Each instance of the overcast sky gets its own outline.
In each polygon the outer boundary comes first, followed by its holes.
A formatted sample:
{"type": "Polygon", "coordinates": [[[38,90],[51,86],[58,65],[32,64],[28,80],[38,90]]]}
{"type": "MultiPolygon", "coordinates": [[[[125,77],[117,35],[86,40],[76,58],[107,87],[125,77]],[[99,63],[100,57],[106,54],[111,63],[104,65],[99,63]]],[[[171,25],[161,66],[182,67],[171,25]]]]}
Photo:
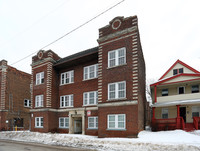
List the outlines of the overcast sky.
{"type": "MultiPolygon", "coordinates": [[[[138,17],[140,35],[142,47],[146,65],[146,69],[147,79],[159,79],[169,67],[178,59],[200,71],[200,0],[124,0],[121,4],[110,10],[96,19],[52,45],[49,46],[43,49],[47,50],[51,49],[61,57],[65,57],[74,53],[94,47],[98,45],[97,41],[98,37],[98,29],[107,25],[111,20],[117,16],[122,16],[127,17],[137,15],[138,17]]],[[[4,59],[7,60],[9,65],[10,65],[31,54],[38,51],[46,45],[74,29],[122,0],[0,0],[0,60],[4,59]]],[[[26,59],[13,65],[15,67],[20,70],[31,73],[31,67],[32,55],[26,59]]]]}

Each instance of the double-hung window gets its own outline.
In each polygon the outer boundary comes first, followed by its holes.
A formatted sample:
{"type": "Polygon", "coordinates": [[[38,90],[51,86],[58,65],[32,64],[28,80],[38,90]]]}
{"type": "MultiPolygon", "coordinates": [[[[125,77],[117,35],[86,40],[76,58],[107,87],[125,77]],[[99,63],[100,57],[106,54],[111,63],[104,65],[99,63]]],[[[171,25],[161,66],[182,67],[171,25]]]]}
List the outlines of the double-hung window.
{"type": "Polygon", "coordinates": [[[97,129],[98,127],[98,117],[88,117],[88,128],[91,129],[97,129]]]}
{"type": "Polygon", "coordinates": [[[59,128],[69,128],[69,117],[60,117],[59,120],[59,128]]]}
{"type": "Polygon", "coordinates": [[[36,96],[35,97],[35,107],[43,107],[43,95],[38,95],[36,96]]]}
{"type": "Polygon", "coordinates": [[[74,70],[70,71],[64,73],[61,73],[61,85],[72,83],[74,82],[74,70]]]}
{"type": "Polygon", "coordinates": [[[35,117],[35,127],[38,128],[43,128],[43,117],[35,117]]]}
{"type": "Polygon", "coordinates": [[[108,115],[108,123],[107,121],[108,125],[108,129],[125,129],[126,127],[126,118],[125,114],[112,114],[108,115]]]}
{"type": "Polygon", "coordinates": [[[126,83],[127,82],[124,81],[120,82],[112,83],[108,84],[108,100],[119,99],[126,98],[126,83]]]}
{"type": "Polygon", "coordinates": [[[60,106],[61,108],[66,107],[73,107],[73,94],[69,95],[61,96],[60,99],[60,106]]]}
{"type": "Polygon", "coordinates": [[[122,65],[126,63],[126,48],[124,47],[122,48],[121,48],[114,50],[108,52],[108,67],[112,67],[122,65]]]}
{"type": "Polygon", "coordinates": [[[98,92],[96,91],[92,91],[88,92],[84,92],[83,95],[83,102],[84,106],[91,105],[96,105],[98,102],[98,92]]]}
{"type": "Polygon", "coordinates": [[[43,84],[44,82],[44,72],[39,72],[41,73],[37,73],[36,76],[36,85],[43,84]]]}
{"type": "Polygon", "coordinates": [[[182,87],[178,87],[178,94],[184,94],[185,92],[185,87],[181,86],[182,87]]]}
{"type": "Polygon", "coordinates": [[[162,108],[162,119],[168,119],[168,108],[162,108]]]}
{"type": "Polygon", "coordinates": [[[168,89],[162,89],[162,96],[168,96],[168,89]]]}
{"type": "Polygon", "coordinates": [[[84,80],[93,79],[98,77],[98,64],[94,64],[96,65],[92,65],[84,67],[84,75],[83,73],[84,77],[84,80]]]}

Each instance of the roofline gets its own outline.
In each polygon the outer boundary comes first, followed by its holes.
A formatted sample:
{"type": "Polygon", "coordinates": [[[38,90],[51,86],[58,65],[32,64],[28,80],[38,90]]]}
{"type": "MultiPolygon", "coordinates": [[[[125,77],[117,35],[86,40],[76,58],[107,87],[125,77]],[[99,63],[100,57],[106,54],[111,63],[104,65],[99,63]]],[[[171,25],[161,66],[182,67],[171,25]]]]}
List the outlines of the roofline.
{"type": "Polygon", "coordinates": [[[159,81],[150,85],[150,86],[154,86],[158,85],[162,83],[170,80],[181,76],[193,76],[200,77],[200,73],[191,74],[189,73],[180,73],[182,74],[178,74],[174,76],[172,76],[170,77],[159,81]]]}
{"type": "MultiPolygon", "coordinates": [[[[89,53],[76,57],[75,57],[71,59],[61,62],[55,63],[54,66],[56,66],[69,62],[83,57],[93,54],[98,53],[98,51],[94,51],[89,53]]],[[[98,46],[96,47],[94,47],[90,49],[84,50],[85,51],[87,51],[93,49],[98,48],[98,46]]],[[[74,55],[79,53],[84,52],[82,51],[77,53],[76,53],[66,57],[66,58],[74,55]]],[[[65,58],[61,58],[60,60],[64,59],[65,58]]],[[[59,61],[59,60],[58,59],[58,61],[59,61]]]]}
{"type": "Polygon", "coordinates": [[[186,67],[192,71],[196,73],[200,73],[200,72],[190,66],[183,62],[178,59],[165,73],[161,76],[162,77],[158,79],[160,80],[163,79],[164,76],[168,73],[169,73],[170,70],[178,63],[179,63],[186,67]]]}

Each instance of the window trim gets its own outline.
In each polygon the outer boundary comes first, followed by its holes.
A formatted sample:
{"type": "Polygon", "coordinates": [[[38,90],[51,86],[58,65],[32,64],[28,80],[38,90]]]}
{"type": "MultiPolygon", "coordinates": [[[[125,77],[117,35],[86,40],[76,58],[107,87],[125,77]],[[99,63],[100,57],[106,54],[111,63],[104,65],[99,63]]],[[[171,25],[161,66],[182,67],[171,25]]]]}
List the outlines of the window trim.
{"type": "Polygon", "coordinates": [[[91,116],[89,117],[88,118],[88,129],[98,129],[98,116],[91,116]],[[90,127],[90,126],[89,122],[90,124],[89,119],[92,118],[94,119],[94,127],[90,127]]]}
{"type": "Polygon", "coordinates": [[[44,71],[42,72],[36,73],[36,79],[35,84],[37,85],[44,84],[44,71]],[[38,83],[38,81],[39,81],[39,82],[38,83]]]}
{"type": "Polygon", "coordinates": [[[60,74],[60,85],[64,85],[74,83],[74,70],[69,70],[71,71],[64,72],[60,74]],[[69,83],[66,83],[66,80],[68,76],[69,73],[69,83]],[[64,79],[63,78],[62,80],[62,75],[64,75],[64,79]],[[62,83],[63,79],[64,80],[64,82],[62,83]]]}
{"type": "Polygon", "coordinates": [[[116,100],[125,99],[126,99],[126,81],[119,81],[121,82],[108,83],[108,101],[116,100]],[[124,97],[119,98],[119,88],[118,84],[120,83],[124,83],[125,84],[124,88],[125,87],[124,97]],[[110,85],[112,85],[115,84],[115,98],[110,98],[110,85]]]}
{"type": "Polygon", "coordinates": [[[35,117],[35,128],[43,128],[44,127],[43,123],[44,125],[44,118],[42,117],[35,117]],[[37,126],[37,119],[39,119],[39,126],[37,126]],[[42,122],[41,121],[42,118],[42,122]],[[41,125],[42,124],[42,127],[41,125]]]}
{"type": "Polygon", "coordinates": [[[126,64],[126,47],[122,47],[114,50],[109,51],[108,54],[108,68],[111,68],[121,66],[126,64]],[[123,64],[119,64],[119,60],[120,56],[119,58],[119,52],[120,50],[124,50],[124,57],[123,55],[124,59],[124,63],[123,64]],[[114,56],[115,64],[116,65],[111,66],[110,63],[111,58],[110,60],[110,54],[112,53],[115,52],[115,58],[114,56]]]}
{"type": "Polygon", "coordinates": [[[89,65],[90,66],[85,66],[83,69],[83,81],[94,79],[98,78],[98,62],[97,64],[89,65]],[[90,77],[90,71],[91,67],[94,67],[94,77],[90,77]],[[87,68],[87,73],[85,73],[85,72],[87,68]],[[87,77],[84,76],[87,75],[87,77]]]}
{"type": "Polygon", "coordinates": [[[74,105],[74,95],[72,94],[68,94],[70,95],[66,95],[60,96],[60,108],[73,107],[74,105]],[[65,98],[68,97],[69,97],[69,101],[68,104],[70,105],[66,106],[66,102],[65,98]],[[63,107],[62,104],[62,96],[64,98],[63,103],[63,107]],[[73,99],[72,100],[72,98],[73,98],[73,99]],[[72,104],[72,102],[73,102],[73,103],[72,104]]]}
{"type": "Polygon", "coordinates": [[[126,114],[108,114],[107,117],[107,130],[126,130],[126,114]],[[124,127],[123,128],[119,128],[118,121],[119,123],[118,116],[120,115],[124,115],[124,122],[123,120],[124,124],[124,127]],[[108,127],[110,126],[109,123],[110,125],[109,121],[109,117],[111,116],[115,116],[115,122],[114,120],[115,124],[115,127],[113,128],[108,127]]]}
{"type": "Polygon", "coordinates": [[[43,94],[41,95],[36,95],[35,98],[35,108],[44,107],[44,95],[43,94]],[[39,97],[39,101],[38,99],[39,103],[38,104],[40,105],[37,106],[37,97],[39,97]],[[42,98],[42,99],[41,100],[41,98],[42,98]]]}
{"type": "Polygon", "coordinates": [[[69,129],[69,117],[59,117],[59,128],[62,129],[69,129]],[[61,126],[60,121],[62,118],[64,121],[64,126],[61,126]],[[66,120],[68,120],[68,126],[66,126],[66,120]]]}
{"type": "Polygon", "coordinates": [[[84,92],[83,95],[83,106],[91,106],[99,104],[98,103],[98,91],[91,91],[87,92],[84,92]],[[88,94],[93,93],[94,93],[94,104],[90,104],[90,95],[88,94]],[[85,94],[87,94],[87,104],[85,104],[85,94]]]}

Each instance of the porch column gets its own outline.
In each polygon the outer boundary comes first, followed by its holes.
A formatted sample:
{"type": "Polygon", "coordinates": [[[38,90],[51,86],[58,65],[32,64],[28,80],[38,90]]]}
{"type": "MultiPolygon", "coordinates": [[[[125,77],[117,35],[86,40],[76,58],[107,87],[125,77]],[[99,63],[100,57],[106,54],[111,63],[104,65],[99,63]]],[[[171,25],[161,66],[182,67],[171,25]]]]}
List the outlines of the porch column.
{"type": "Polygon", "coordinates": [[[154,91],[155,103],[157,103],[157,86],[155,84],[154,89],[154,91]]]}
{"type": "Polygon", "coordinates": [[[82,116],[82,135],[85,135],[85,113],[83,113],[82,116]]]}
{"type": "Polygon", "coordinates": [[[177,120],[176,127],[177,129],[181,129],[181,124],[180,111],[180,105],[176,105],[177,107],[177,120]]]}
{"type": "Polygon", "coordinates": [[[180,118],[180,105],[177,105],[177,118],[180,118]]]}

